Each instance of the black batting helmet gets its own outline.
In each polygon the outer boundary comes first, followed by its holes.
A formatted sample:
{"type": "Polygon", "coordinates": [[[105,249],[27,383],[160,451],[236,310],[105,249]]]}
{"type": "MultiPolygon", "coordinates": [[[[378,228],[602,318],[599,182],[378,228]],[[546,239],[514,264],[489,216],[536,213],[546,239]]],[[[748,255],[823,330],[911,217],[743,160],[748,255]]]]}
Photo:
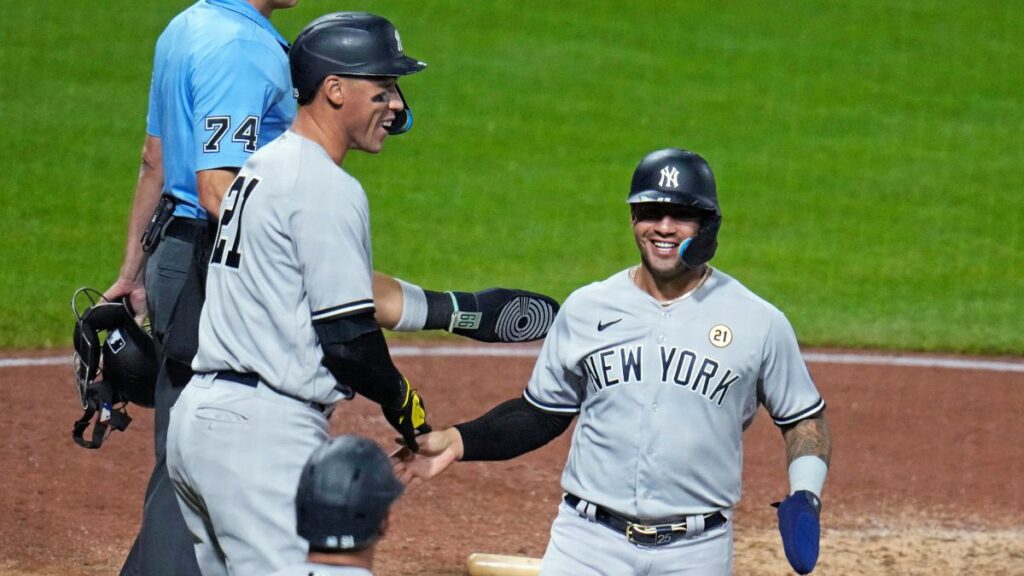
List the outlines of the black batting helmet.
{"type": "Polygon", "coordinates": [[[302,471],[296,497],[297,533],[310,542],[310,550],[335,551],[362,549],[371,545],[378,537],[381,525],[394,501],[398,498],[404,488],[393,472],[389,457],[371,440],[356,435],[346,435],[332,439],[314,452],[302,471]]]}
{"type": "Polygon", "coordinates": [[[701,212],[700,230],[695,238],[682,249],[680,256],[686,268],[694,268],[712,259],[717,247],[717,235],[721,222],[721,213],[718,201],[714,176],[705,159],[693,152],[676,148],[656,150],[646,155],[635,169],[627,202],[631,204],[662,202],[691,207],[701,212]]]}
{"type": "MultiPolygon", "coordinates": [[[[300,105],[311,101],[324,78],[330,75],[373,77],[400,77],[418,72],[427,67],[426,63],[405,55],[399,34],[391,22],[380,16],[365,12],[336,12],[316,19],[302,30],[289,50],[289,58],[294,94],[300,105]]],[[[398,134],[411,128],[412,114],[399,89],[405,109],[393,123],[389,133],[398,134]]]]}

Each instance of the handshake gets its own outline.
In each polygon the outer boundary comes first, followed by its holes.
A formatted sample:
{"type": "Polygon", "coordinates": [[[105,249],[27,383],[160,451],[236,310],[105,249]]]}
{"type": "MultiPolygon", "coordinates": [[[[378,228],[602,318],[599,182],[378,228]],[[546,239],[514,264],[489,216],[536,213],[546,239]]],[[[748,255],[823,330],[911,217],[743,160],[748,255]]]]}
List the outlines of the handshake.
{"type": "Polygon", "coordinates": [[[407,379],[402,378],[402,405],[395,407],[381,406],[384,416],[392,427],[401,434],[401,438],[396,439],[403,447],[391,455],[395,473],[403,483],[412,487],[441,473],[457,460],[461,459],[463,447],[461,436],[455,427],[434,433],[427,422],[424,402],[415,389],[412,388],[407,379]]]}

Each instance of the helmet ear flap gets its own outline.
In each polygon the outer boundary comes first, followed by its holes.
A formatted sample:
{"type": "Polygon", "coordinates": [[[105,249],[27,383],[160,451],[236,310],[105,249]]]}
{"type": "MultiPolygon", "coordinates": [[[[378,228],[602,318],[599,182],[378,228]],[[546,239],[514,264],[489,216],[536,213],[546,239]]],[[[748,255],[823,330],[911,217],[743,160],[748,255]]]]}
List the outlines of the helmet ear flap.
{"type": "Polygon", "coordinates": [[[413,115],[411,109],[400,88],[396,82],[395,88],[403,104],[403,110],[397,113],[391,125],[387,131],[389,135],[399,135],[411,130],[413,123],[413,115]]]}
{"type": "Polygon", "coordinates": [[[717,237],[722,218],[720,212],[711,212],[701,219],[699,231],[680,256],[684,266],[688,269],[696,268],[712,259],[717,249],[717,237]]]}

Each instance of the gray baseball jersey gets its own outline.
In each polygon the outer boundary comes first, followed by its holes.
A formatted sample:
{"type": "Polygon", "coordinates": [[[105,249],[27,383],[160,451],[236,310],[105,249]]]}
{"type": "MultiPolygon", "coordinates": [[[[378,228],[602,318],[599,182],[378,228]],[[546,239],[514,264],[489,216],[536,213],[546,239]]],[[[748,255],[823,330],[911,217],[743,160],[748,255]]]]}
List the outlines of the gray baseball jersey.
{"type": "Polygon", "coordinates": [[[789,424],[819,413],[825,406],[806,369],[791,325],[781,312],[720,270],[713,270],[703,285],[681,300],[665,306],[635,285],[627,269],[607,279],[578,289],[564,303],[548,335],[524,395],[527,401],[544,410],[579,415],[562,481],[563,490],[629,517],[648,521],[733,507],[740,499],[743,430],[752,422],[759,404],[763,404],[777,425],[789,424]]]}
{"type": "Polygon", "coordinates": [[[352,395],[350,390],[337,382],[322,364],[323,355],[312,322],[373,309],[371,247],[367,197],[360,184],[337,165],[318,144],[289,131],[254,154],[244,165],[223,201],[220,229],[213,250],[207,280],[207,301],[200,320],[199,349],[192,367],[197,372],[223,371],[254,372],[276,390],[301,399],[328,404],[352,395]]]}

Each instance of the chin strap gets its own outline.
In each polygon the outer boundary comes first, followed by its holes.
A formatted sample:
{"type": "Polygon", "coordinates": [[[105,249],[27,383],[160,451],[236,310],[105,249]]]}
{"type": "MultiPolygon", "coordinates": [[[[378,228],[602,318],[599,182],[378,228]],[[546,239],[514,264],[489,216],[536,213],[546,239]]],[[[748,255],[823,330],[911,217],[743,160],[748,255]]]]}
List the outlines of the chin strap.
{"type": "Polygon", "coordinates": [[[72,434],[73,440],[79,445],[88,449],[96,449],[100,447],[111,430],[125,430],[132,420],[127,413],[124,402],[113,403],[113,388],[104,381],[97,381],[88,385],[85,395],[85,404],[83,416],[75,422],[72,434]],[[85,440],[83,434],[97,413],[98,413],[90,440],[85,440]]]}

